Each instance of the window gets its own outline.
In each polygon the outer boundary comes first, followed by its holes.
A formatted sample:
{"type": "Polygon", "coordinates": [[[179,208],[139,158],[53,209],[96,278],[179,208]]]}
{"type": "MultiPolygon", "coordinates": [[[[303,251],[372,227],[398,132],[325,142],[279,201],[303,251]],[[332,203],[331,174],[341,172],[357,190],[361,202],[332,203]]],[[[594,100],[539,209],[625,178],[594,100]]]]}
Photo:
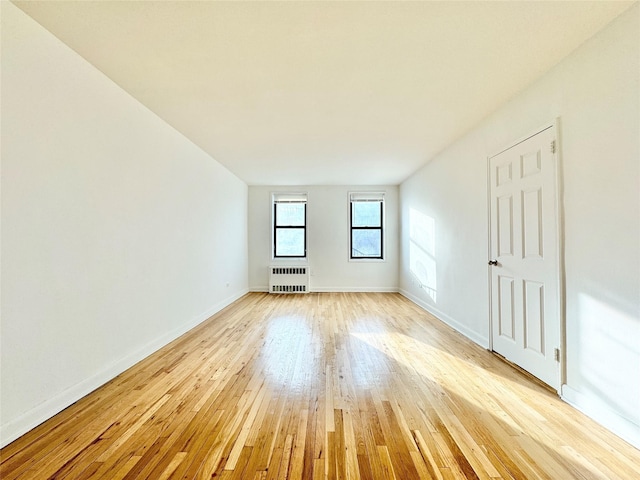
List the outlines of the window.
{"type": "Polygon", "coordinates": [[[274,258],[306,258],[306,194],[282,194],[278,193],[273,195],[273,224],[274,228],[273,237],[273,244],[274,258]]]}
{"type": "Polygon", "coordinates": [[[384,193],[350,193],[350,259],[383,259],[383,251],[384,199],[384,193]]]}

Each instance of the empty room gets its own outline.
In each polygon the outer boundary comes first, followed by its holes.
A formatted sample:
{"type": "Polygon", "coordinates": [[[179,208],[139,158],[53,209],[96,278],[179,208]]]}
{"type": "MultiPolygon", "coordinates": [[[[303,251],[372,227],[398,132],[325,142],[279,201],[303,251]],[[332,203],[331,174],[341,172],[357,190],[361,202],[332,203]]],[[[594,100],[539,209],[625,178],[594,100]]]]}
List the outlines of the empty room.
{"type": "Polygon", "coordinates": [[[640,3],[636,1],[49,1],[1,0],[0,5],[0,478],[10,480],[79,479],[640,479],[640,3]]]}

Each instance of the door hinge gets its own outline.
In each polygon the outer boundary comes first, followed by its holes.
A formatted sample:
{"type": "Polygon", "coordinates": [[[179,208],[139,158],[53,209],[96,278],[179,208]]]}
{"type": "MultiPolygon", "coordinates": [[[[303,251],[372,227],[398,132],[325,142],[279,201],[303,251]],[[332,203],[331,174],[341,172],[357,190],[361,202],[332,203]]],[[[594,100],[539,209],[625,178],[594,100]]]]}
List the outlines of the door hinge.
{"type": "Polygon", "coordinates": [[[554,359],[556,362],[560,362],[560,352],[559,348],[554,348],[554,359]]]}
{"type": "Polygon", "coordinates": [[[550,149],[551,153],[556,153],[556,140],[552,140],[550,145],[550,149]]]}

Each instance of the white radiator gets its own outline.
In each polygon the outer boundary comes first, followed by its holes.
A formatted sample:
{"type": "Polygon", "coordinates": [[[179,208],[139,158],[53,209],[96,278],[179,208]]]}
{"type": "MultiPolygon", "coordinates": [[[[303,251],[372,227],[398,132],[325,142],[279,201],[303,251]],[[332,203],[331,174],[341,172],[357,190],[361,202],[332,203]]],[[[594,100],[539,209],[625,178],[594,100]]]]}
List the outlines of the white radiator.
{"type": "Polygon", "coordinates": [[[307,293],[309,290],[309,267],[305,266],[269,266],[269,293],[307,293]]]}

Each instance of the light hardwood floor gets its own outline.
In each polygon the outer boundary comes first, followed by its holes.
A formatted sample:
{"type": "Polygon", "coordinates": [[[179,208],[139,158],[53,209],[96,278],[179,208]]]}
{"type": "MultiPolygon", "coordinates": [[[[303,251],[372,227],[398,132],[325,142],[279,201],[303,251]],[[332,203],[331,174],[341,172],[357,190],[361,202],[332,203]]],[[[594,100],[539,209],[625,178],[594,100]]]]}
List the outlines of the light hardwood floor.
{"type": "Polygon", "coordinates": [[[0,470],[1,479],[212,479],[419,479],[482,478],[549,479],[640,478],[640,452],[558,399],[557,396],[458,334],[398,294],[315,294],[279,296],[251,293],[2,450],[0,470]]]}

